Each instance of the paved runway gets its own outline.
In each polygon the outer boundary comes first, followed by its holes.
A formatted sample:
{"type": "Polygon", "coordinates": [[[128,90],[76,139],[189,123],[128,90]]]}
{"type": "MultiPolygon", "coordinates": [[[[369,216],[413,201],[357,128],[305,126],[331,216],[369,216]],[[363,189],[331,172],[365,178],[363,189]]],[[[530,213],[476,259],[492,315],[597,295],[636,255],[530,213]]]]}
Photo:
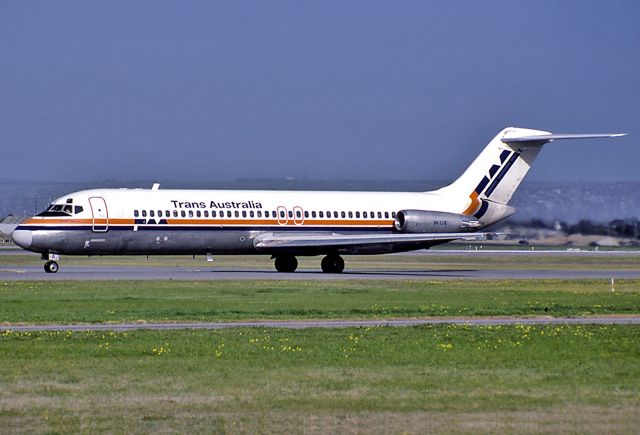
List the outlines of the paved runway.
{"type": "Polygon", "coordinates": [[[596,316],[592,317],[572,318],[565,317],[557,318],[546,317],[530,318],[503,317],[497,318],[437,318],[415,319],[375,320],[341,320],[283,321],[218,322],[186,323],[138,323],[104,324],[36,325],[0,326],[0,332],[9,330],[17,332],[42,331],[108,331],[153,330],[178,330],[201,329],[209,330],[231,328],[279,328],[294,329],[319,328],[372,327],[407,327],[411,326],[449,324],[476,326],[490,326],[524,324],[528,325],[591,324],[611,325],[616,324],[640,324],[640,316],[596,316]]]}
{"type": "Polygon", "coordinates": [[[640,279],[640,267],[636,270],[595,269],[567,270],[542,269],[538,270],[497,269],[479,269],[457,270],[450,269],[432,270],[393,270],[347,269],[343,274],[325,274],[316,269],[300,269],[294,273],[279,273],[272,269],[228,269],[185,267],[123,267],[97,266],[63,266],[57,274],[46,274],[41,266],[0,266],[0,281],[17,280],[210,280],[316,280],[402,279],[469,279],[473,280],[504,279],[640,279]]]}

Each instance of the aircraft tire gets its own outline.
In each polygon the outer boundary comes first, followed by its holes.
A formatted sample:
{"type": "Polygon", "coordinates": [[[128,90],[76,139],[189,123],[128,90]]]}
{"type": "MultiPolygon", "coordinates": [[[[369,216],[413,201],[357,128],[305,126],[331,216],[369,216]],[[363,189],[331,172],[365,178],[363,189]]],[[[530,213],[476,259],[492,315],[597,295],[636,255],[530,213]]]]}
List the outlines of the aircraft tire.
{"type": "Polygon", "coordinates": [[[339,273],[343,272],[345,265],[344,261],[342,257],[338,255],[327,255],[322,259],[321,264],[322,271],[326,273],[339,273]]]}
{"type": "Polygon", "coordinates": [[[59,270],[59,266],[57,262],[55,261],[47,261],[44,265],[44,269],[46,273],[55,273],[59,270]]]}
{"type": "Polygon", "coordinates": [[[278,272],[293,272],[297,269],[298,263],[296,257],[292,255],[279,255],[281,256],[276,256],[275,261],[275,267],[278,272]]]}

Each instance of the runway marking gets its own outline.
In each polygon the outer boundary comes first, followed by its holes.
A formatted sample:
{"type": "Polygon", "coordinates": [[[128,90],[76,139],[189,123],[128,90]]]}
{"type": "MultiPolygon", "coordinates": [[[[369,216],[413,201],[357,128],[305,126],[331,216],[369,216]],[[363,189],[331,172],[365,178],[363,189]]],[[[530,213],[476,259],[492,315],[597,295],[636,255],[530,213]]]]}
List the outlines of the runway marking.
{"type": "Polygon", "coordinates": [[[41,331],[121,331],[144,330],[180,330],[199,329],[210,330],[234,328],[277,328],[292,329],[325,328],[370,327],[405,327],[427,325],[462,325],[475,326],[524,325],[590,324],[599,325],[640,325],[640,314],[631,316],[604,316],[582,317],[546,317],[524,318],[509,317],[497,318],[435,318],[413,319],[347,320],[262,321],[230,322],[130,323],[111,324],[31,325],[0,325],[0,331],[28,332],[41,331]]]}

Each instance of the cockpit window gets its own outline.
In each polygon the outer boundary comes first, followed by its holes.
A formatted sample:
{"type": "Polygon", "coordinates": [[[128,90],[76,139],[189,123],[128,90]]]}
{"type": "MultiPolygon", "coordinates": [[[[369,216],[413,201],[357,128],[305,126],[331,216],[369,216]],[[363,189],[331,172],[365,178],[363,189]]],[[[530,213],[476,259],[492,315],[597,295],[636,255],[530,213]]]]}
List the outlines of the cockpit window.
{"type": "Polygon", "coordinates": [[[50,204],[46,210],[36,216],[51,217],[63,217],[70,216],[80,213],[84,210],[82,206],[74,206],[70,204],[50,204]]]}

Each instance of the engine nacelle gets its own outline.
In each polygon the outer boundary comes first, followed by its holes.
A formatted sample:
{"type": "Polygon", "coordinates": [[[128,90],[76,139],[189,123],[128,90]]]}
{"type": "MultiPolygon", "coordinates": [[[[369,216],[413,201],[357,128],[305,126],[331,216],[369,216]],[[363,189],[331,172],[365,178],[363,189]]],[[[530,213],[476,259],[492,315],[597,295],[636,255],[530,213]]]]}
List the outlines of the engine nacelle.
{"type": "Polygon", "coordinates": [[[394,225],[397,231],[404,233],[445,233],[466,232],[473,231],[479,228],[481,224],[475,217],[459,214],[419,210],[402,210],[396,214],[394,225]]]}

